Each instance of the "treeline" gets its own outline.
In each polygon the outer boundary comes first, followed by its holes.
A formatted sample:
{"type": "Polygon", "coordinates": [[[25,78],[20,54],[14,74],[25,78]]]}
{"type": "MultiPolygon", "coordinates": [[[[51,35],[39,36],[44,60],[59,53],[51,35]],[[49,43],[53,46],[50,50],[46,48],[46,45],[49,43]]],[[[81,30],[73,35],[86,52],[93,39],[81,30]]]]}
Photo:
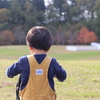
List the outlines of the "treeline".
{"type": "Polygon", "coordinates": [[[35,26],[39,25],[44,26],[50,29],[52,33],[54,40],[54,44],[58,44],[62,45],[67,44],[88,44],[94,41],[100,41],[100,8],[99,10],[100,4],[100,0],[47,0],[48,3],[46,4],[44,0],[0,0],[0,45],[11,44],[17,44],[22,45],[20,44],[25,44],[25,37],[27,33],[28,30],[34,26],[35,26]]]}

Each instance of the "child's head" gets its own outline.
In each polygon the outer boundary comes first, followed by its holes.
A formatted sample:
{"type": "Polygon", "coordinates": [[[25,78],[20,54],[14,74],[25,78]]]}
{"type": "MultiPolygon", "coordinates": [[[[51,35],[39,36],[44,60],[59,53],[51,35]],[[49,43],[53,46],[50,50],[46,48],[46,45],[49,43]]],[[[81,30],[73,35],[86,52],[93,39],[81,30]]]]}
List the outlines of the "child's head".
{"type": "Polygon", "coordinates": [[[26,37],[26,41],[28,45],[37,49],[48,51],[52,44],[52,37],[51,33],[47,28],[39,26],[37,26],[32,28],[31,28],[28,33],[26,37]]]}

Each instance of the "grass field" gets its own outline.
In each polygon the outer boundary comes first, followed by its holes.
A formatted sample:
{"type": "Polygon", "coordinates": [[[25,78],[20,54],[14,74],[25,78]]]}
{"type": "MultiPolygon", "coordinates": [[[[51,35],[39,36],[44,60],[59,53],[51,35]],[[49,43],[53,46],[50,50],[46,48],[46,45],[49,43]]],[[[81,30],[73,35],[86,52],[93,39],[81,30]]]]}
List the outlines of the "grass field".
{"type": "MultiPolygon", "coordinates": [[[[100,51],[67,51],[65,48],[65,46],[52,46],[49,52],[48,51],[48,55],[49,55],[58,59],[59,60],[100,60],[100,51]]],[[[30,54],[29,53],[29,49],[28,51],[27,46],[0,46],[0,59],[15,59],[15,60],[19,58],[21,56],[30,54]]]]}
{"type": "MultiPolygon", "coordinates": [[[[69,51],[65,50],[65,46],[52,46],[52,47],[48,54],[49,55],[56,58],[63,67],[67,72],[68,73],[68,77],[63,83],[57,81],[59,80],[55,79],[56,84],[55,85],[56,90],[57,94],[57,100],[100,100],[100,51],[79,51],[77,52],[73,51],[69,51]]],[[[20,56],[26,55],[30,53],[29,52],[27,48],[27,46],[0,46],[0,69],[1,67],[0,74],[0,100],[15,100],[15,85],[17,81],[18,76],[17,76],[12,79],[7,78],[5,74],[6,70],[7,67],[18,60],[20,56]]]]}

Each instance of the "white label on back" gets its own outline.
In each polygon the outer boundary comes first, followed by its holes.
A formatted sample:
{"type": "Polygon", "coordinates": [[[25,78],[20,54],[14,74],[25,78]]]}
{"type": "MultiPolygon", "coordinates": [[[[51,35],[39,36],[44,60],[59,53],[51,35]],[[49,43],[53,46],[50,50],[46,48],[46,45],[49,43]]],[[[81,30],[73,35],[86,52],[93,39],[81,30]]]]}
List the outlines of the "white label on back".
{"type": "Polygon", "coordinates": [[[42,75],[43,74],[43,70],[41,69],[36,69],[36,75],[42,75]]]}

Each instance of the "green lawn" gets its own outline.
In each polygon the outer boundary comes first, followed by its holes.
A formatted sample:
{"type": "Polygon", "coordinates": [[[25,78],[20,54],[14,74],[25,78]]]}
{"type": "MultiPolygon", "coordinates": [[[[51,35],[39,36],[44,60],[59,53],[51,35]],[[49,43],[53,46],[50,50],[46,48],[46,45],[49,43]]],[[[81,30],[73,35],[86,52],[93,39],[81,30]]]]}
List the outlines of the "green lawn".
{"type": "MultiPolygon", "coordinates": [[[[76,52],[70,51],[65,50],[65,46],[53,46],[49,52],[49,55],[57,58],[59,62],[67,72],[68,73],[68,77],[63,83],[57,81],[59,80],[55,79],[55,86],[57,94],[57,100],[100,100],[100,60],[100,51],[80,51],[76,52]]],[[[0,74],[0,100],[15,100],[15,85],[17,81],[18,76],[17,76],[12,79],[7,78],[5,74],[6,70],[7,67],[18,60],[19,57],[25,55],[29,54],[29,52],[27,48],[27,46],[1,46],[0,49],[0,69],[1,67],[0,74]]]]}
{"type": "MultiPolygon", "coordinates": [[[[95,59],[93,60],[97,59],[95,60],[100,60],[100,51],[67,51],[65,46],[52,46],[49,52],[48,51],[48,55],[51,55],[49,56],[54,57],[59,60],[89,60],[93,59],[91,60],[95,59]]],[[[26,45],[22,45],[24,46],[0,46],[0,59],[17,59],[21,56],[30,54],[29,53],[29,51],[26,45]]]]}
{"type": "Polygon", "coordinates": [[[88,60],[89,61],[84,60],[78,61],[79,60],[75,60],[73,61],[59,61],[66,70],[68,74],[68,77],[66,81],[62,83],[57,82],[56,84],[56,88],[58,96],[58,100],[100,100],[100,61],[98,60],[99,61],[93,60],[94,61],[88,60]]]}

